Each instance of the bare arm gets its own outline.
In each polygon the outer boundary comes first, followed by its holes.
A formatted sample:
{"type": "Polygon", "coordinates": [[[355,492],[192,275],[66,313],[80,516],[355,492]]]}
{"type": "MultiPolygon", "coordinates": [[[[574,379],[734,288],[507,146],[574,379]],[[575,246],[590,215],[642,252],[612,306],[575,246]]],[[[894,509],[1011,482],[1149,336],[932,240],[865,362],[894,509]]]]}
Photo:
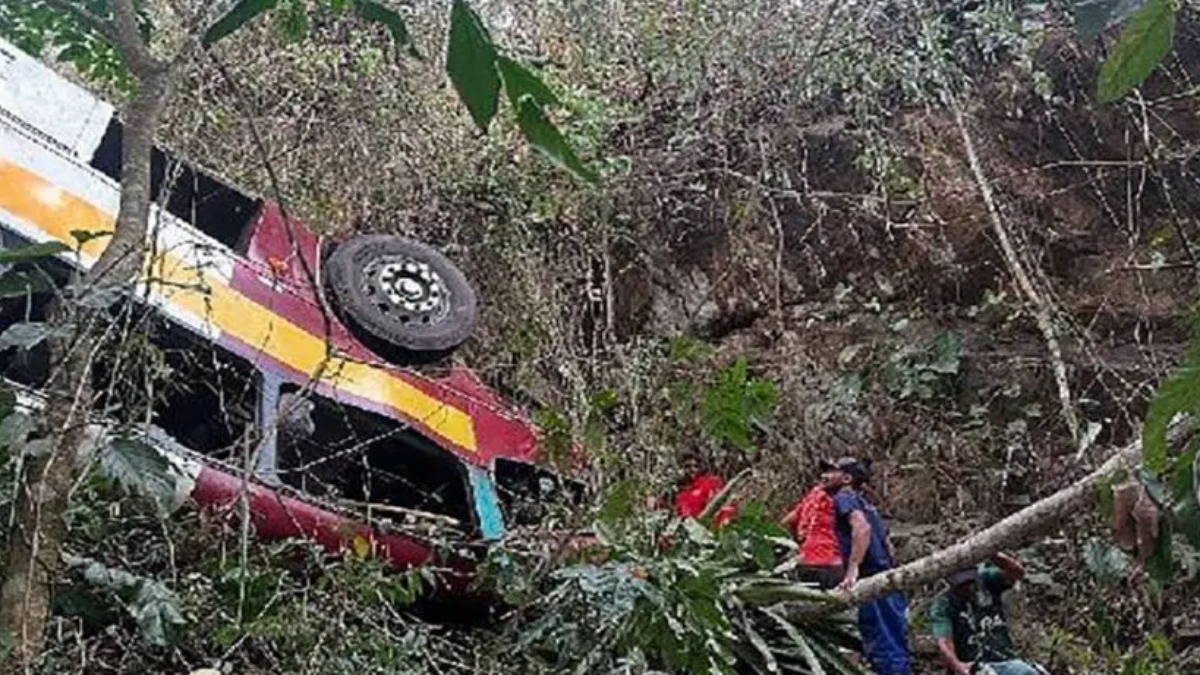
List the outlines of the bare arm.
{"type": "Polygon", "coordinates": [[[1022,563],[1018,559],[1011,555],[1003,552],[999,552],[992,558],[992,562],[999,568],[1005,581],[1009,584],[1014,584],[1022,580],[1025,575],[1025,569],[1022,563]]]}
{"type": "Polygon", "coordinates": [[[943,660],[949,670],[956,675],[969,675],[970,671],[970,665],[963,662],[958,659],[954,645],[953,640],[949,638],[937,638],[937,644],[943,660]]]}
{"type": "Polygon", "coordinates": [[[849,590],[858,579],[861,564],[865,556],[869,546],[871,534],[871,525],[861,510],[856,510],[850,513],[849,519],[851,530],[851,550],[847,561],[845,575],[843,580],[839,587],[844,590],[849,590]]]}

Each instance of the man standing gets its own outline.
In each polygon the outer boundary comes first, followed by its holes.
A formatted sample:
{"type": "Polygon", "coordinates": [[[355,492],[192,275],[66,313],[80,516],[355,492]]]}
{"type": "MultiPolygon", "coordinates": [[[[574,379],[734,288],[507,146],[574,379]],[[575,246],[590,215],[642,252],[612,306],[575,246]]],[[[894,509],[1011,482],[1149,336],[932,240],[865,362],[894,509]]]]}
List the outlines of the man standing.
{"type": "MultiPolygon", "coordinates": [[[[867,468],[860,460],[850,457],[823,462],[826,483],[837,490],[834,494],[835,526],[846,570],[839,589],[849,591],[859,579],[881,573],[892,568],[894,564],[887,530],[876,508],[859,490],[869,479],[867,468]]],[[[894,592],[858,607],[858,623],[865,657],[877,675],[907,675],[911,673],[909,657],[906,600],[900,592],[894,592]]]]}
{"type": "Polygon", "coordinates": [[[974,673],[990,675],[1037,675],[1042,671],[1017,657],[1002,603],[1002,595],[1024,577],[1024,566],[1012,556],[1000,552],[992,558],[992,564],[979,569],[973,567],[957,571],[948,578],[949,587],[934,598],[930,611],[932,631],[948,670],[955,675],[970,675],[974,673]]]}
{"type": "Polygon", "coordinates": [[[799,547],[797,553],[800,581],[812,583],[823,589],[831,589],[840,583],[844,575],[844,570],[838,541],[835,531],[834,500],[824,476],[822,481],[810,489],[798,503],[794,505],[782,521],[782,525],[791,532],[799,547]]]}

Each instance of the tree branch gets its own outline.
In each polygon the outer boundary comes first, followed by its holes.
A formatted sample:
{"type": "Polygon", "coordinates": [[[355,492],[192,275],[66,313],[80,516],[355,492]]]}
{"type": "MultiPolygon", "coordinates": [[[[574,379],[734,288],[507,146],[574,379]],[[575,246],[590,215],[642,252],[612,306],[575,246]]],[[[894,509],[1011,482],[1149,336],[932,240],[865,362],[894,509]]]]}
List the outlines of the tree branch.
{"type": "MultiPolygon", "coordinates": [[[[1089,506],[1096,490],[1110,476],[1120,469],[1135,467],[1143,455],[1140,439],[1121,448],[1101,466],[1077,482],[1005,518],[988,528],[948,548],[881,574],[870,577],[856,584],[851,591],[837,597],[844,603],[858,605],[874,600],[894,591],[909,590],[943,578],[957,569],[984,561],[1002,550],[1015,547],[1037,534],[1057,524],[1076,512],[1089,506]]],[[[1171,433],[1171,443],[1176,444],[1195,428],[1193,423],[1176,424],[1171,433]]]]}
{"type": "Polygon", "coordinates": [[[147,42],[143,41],[139,28],[137,13],[132,0],[113,0],[112,9],[118,49],[125,55],[129,66],[134,75],[143,80],[163,74],[168,68],[168,64],[154,57],[147,42]]]}
{"type": "Polygon", "coordinates": [[[971,135],[958,102],[952,98],[950,102],[967,157],[969,166],[986,207],[1003,256],[1019,290],[1025,298],[1034,316],[1036,324],[1045,339],[1060,400],[1062,415],[1075,443],[1079,444],[1080,456],[1086,448],[1073,402],[1061,345],[1053,319],[1056,311],[1050,301],[1037,291],[1008,233],[990,185],[983,170],[971,135]]]}

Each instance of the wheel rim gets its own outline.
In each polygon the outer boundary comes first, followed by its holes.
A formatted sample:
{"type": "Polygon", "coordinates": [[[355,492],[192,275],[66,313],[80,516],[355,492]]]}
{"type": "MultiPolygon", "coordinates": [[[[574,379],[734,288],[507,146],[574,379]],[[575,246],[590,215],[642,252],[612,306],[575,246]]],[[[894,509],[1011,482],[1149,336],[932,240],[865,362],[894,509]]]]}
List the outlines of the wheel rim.
{"type": "Polygon", "coordinates": [[[451,304],[450,292],[442,276],[426,262],[405,256],[383,256],[370,261],[362,269],[363,291],[384,315],[394,318],[404,324],[416,323],[431,324],[441,321],[448,315],[451,304]]]}

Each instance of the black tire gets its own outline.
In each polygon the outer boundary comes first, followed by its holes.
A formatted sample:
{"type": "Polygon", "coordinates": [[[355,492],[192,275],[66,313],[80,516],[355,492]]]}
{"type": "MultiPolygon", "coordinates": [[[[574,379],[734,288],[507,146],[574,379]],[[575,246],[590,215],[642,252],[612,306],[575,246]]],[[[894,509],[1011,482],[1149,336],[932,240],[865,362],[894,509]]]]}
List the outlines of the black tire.
{"type": "Polygon", "coordinates": [[[334,306],[348,326],[373,350],[379,352],[377,344],[416,357],[447,354],[470,337],[477,320],[476,295],[464,274],[443,254],[419,242],[393,235],[363,235],[337,245],[324,263],[324,275],[334,306]],[[404,289],[420,288],[422,295],[406,294],[404,289]]]}

